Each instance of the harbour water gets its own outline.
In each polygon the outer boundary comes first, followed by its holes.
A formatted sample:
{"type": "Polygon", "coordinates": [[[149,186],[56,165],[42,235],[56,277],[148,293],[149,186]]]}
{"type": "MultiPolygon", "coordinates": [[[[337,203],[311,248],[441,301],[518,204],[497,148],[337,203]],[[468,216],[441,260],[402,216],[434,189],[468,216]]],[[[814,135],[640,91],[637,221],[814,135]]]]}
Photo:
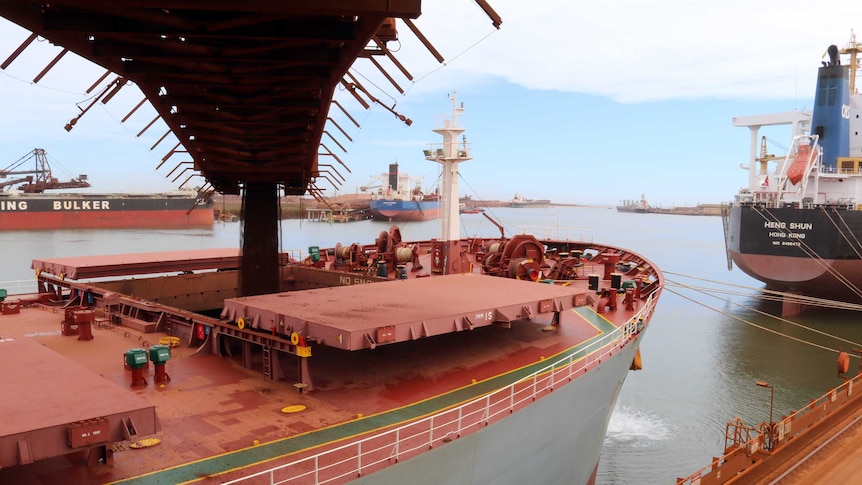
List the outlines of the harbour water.
{"type": "MultiPolygon", "coordinates": [[[[836,375],[836,349],[862,348],[862,329],[856,313],[818,310],[788,320],[846,339],[842,342],[757,312],[778,313],[779,304],[758,299],[760,284],[737,270],[728,272],[720,218],[712,217],[619,213],[609,208],[555,207],[526,209],[494,208],[487,212],[505,226],[508,237],[525,229],[549,228],[564,236],[623,246],[636,251],[653,261],[664,271],[669,282],[641,348],[644,370],[629,374],[611,418],[598,475],[599,484],[670,484],[708,465],[712,457],[722,455],[726,421],[738,416],[750,425],[769,420],[770,389],[756,386],[755,381],[765,381],[774,387],[774,418],[799,408],[841,382],[836,375]],[[790,340],[768,330],[798,338],[790,340]]],[[[0,233],[0,281],[34,280],[30,260],[38,258],[240,246],[239,223],[218,223],[211,229],[166,230],[10,231],[0,233]]],[[[391,225],[373,220],[339,225],[288,219],[282,222],[282,249],[303,256],[311,245],[329,248],[337,243],[369,242],[391,225]]],[[[479,213],[461,215],[461,235],[498,235],[500,230],[479,213]]],[[[405,240],[437,237],[440,220],[399,224],[405,240]]]]}

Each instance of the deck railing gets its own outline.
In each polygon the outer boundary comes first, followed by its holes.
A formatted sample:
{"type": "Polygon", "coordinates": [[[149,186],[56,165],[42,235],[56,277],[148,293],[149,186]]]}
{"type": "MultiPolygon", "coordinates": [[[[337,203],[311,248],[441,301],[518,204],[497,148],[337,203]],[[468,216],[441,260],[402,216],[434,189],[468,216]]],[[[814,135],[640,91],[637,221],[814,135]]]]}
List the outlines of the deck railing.
{"type": "Polygon", "coordinates": [[[651,295],[637,314],[623,325],[582,349],[570,352],[564,357],[505,387],[456,407],[444,410],[425,418],[390,429],[376,432],[366,438],[326,450],[317,454],[223,483],[227,485],[253,480],[257,483],[282,484],[312,484],[316,485],[342,483],[386,467],[393,463],[418,455],[429,449],[478,430],[520,409],[561,385],[601,363],[603,359],[620,349],[639,333],[654,310],[655,300],[651,295]]]}

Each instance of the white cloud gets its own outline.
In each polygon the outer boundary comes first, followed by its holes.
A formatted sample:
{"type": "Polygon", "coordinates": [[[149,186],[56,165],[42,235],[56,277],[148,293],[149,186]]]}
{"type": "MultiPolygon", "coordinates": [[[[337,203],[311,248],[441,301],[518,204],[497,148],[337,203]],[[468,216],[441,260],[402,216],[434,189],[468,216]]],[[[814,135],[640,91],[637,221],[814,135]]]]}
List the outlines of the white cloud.
{"type": "MultiPolygon", "coordinates": [[[[396,57],[417,78],[406,80],[388,60],[380,59],[405,90],[422,92],[436,90],[450,77],[457,76],[462,87],[467,79],[480,84],[489,77],[499,77],[526,88],[592,94],[627,103],[682,98],[714,98],[755,99],[788,98],[814,84],[810,66],[815,64],[830,43],[845,44],[856,19],[862,19],[862,3],[830,0],[815,3],[797,0],[649,0],[615,0],[592,2],[561,0],[526,2],[519,0],[493,0],[491,4],[503,18],[502,30],[495,30],[487,16],[471,0],[436,0],[423,2],[424,13],[414,22],[446,59],[442,69],[403,23],[398,23],[400,41],[389,44],[396,57]]],[[[64,59],[40,84],[61,89],[79,90],[78,83],[87,86],[101,74],[101,68],[64,59]]],[[[43,41],[34,43],[8,70],[11,75],[31,80],[59,50],[43,41]]],[[[5,21],[1,26],[0,55],[12,52],[29,33],[5,21]]],[[[360,60],[360,71],[374,80],[388,94],[396,90],[374,75],[374,68],[360,60]]]]}
{"type": "MultiPolygon", "coordinates": [[[[624,0],[589,2],[567,0],[535,2],[500,0],[490,2],[503,18],[503,28],[477,44],[492,28],[473,3],[465,0],[423,2],[425,12],[416,22],[443,55],[463,54],[450,62],[449,69],[481,76],[498,76],[526,88],[592,94],[627,103],[684,98],[773,99],[794,97],[799,90],[810,92],[814,82],[812,70],[830,42],[841,46],[849,40],[853,20],[862,19],[862,3],[830,0],[814,3],[795,0],[727,0],[722,2],[699,0],[624,0]]],[[[416,44],[404,50],[407,66],[428,57],[416,44]]],[[[412,43],[412,34],[401,27],[402,42],[412,43]]]]}
{"type": "MultiPolygon", "coordinates": [[[[357,128],[336,109],[331,114],[355,140],[352,144],[331,129],[350,153],[344,154],[325,137],[323,141],[362,178],[380,172],[400,155],[405,167],[425,144],[416,140],[427,133],[415,131],[429,117],[427,100],[432,99],[436,113],[448,111],[440,93],[501,88],[501,79],[525,89],[560,92],[559,103],[543,107],[543,118],[554,124],[571,115],[583,116],[584,99],[569,94],[583,93],[646,109],[668,109],[668,105],[646,104],[669,100],[714,101],[774,101],[784,109],[809,105],[818,64],[828,44],[845,45],[856,20],[862,18],[862,2],[827,0],[814,4],[797,0],[654,1],[622,0],[587,2],[572,0],[489,0],[504,20],[499,31],[472,0],[428,0],[423,3],[424,14],[414,22],[446,59],[441,67],[402,22],[398,23],[400,40],[388,46],[415,78],[409,81],[385,58],[378,59],[408,94],[403,97],[366,59],[357,61],[358,79],[383,103],[417,122],[411,131],[380,107],[365,112],[347,92],[336,92],[336,97],[363,127],[357,128]]],[[[157,173],[153,169],[175,142],[166,140],[154,150],[149,149],[167,128],[158,124],[139,139],[136,135],[153,117],[155,111],[143,109],[122,125],[118,121],[139,101],[141,94],[127,88],[106,107],[92,108],[69,135],[62,128],[91,95],[83,93],[104,71],[68,54],[36,87],[31,81],[60,50],[44,41],[31,45],[0,77],[3,98],[0,114],[6,122],[0,136],[0,153],[17,154],[40,145],[63,159],[66,165],[97,173],[84,165],[111,153],[110,170],[121,169],[107,178],[118,187],[165,187],[171,181],[161,180],[184,157],[174,157],[157,173]],[[100,148],[109,143],[118,147],[107,153],[100,148]]],[[[739,143],[740,159],[747,153],[744,133],[736,140],[728,115],[726,131],[676,136],[724,146],[739,143]]],[[[5,59],[30,33],[0,19],[0,60],[5,59]]],[[[727,155],[714,154],[716,161],[699,167],[730,178],[737,161],[723,167],[727,155]]],[[[529,125],[531,139],[566,138],[551,126],[529,125]]],[[[491,108],[513,119],[535,119],[536,113],[512,113],[505,98],[491,108]]],[[[617,120],[604,119],[604,112],[589,113],[596,129],[617,130],[617,120]]],[[[607,133],[615,145],[632,144],[629,133],[607,133]]],[[[502,193],[514,193],[515,179],[498,184],[502,193]]],[[[500,153],[494,164],[517,164],[500,153]]],[[[684,116],[703,116],[694,107],[684,116]]],[[[726,195],[737,183],[731,187],[714,189],[726,195]]],[[[550,153],[567,153],[564,146],[550,153]]]]}

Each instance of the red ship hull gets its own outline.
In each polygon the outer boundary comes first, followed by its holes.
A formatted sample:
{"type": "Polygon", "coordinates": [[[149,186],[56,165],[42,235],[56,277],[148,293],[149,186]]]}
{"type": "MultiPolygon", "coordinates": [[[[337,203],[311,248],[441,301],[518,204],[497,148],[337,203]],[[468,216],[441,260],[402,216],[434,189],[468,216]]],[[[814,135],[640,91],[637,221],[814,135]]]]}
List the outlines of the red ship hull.
{"type": "Polygon", "coordinates": [[[436,219],[441,216],[441,210],[438,208],[423,211],[417,210],[412,210],[408,211],[402,210],[372,210],[372,215],[374,220],[379,220],[392,222],[415,221],[420,221],[436,219]]]}
{"type": "Polygon", "coordinates": [[[95,215],[81,212],[53,213],[43,213],[38,215],[16,214],[5,216],[0,222],[0,230],[78,229],[140,228],[177,227],[200,226],[212,225],[214,221],[212,209],[207,210],[195,210],[188,214],[183,211],[159,211],[113,212],[95,215]]]}
{"type": "Polygon", "coordinates": [[[147,228],[169,228],[213,225],[214,215],[211,201],[196,203],[195,198],[186,196],[155,196],[95,195],[65,194],[53,196],[34,195],[30,196],[9,196],[0,198],[0,230],[84,229],[147,228]]]}
{"type": "Polygon", "coordinates": [[[424,200],[420,201],[412,200],[407,201],[399,200],[381,199],[371,200],[370,209],[374,220],[394,222],[415,221],[422,221],[436,219],[442,216],[442,210],[440,200],[424,200]]]}

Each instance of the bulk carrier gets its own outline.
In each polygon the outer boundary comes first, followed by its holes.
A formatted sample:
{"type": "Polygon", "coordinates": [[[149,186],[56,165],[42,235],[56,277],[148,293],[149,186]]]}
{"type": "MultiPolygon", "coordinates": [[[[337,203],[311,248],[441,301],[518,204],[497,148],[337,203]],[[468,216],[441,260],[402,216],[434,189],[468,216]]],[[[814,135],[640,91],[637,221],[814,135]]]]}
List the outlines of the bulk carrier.
{"type": "MultiPolygon", "coordinates": [[[[422,14],[422,2],[183,2],[137,3],[70,0],[49,3],[18,0],[0,3],[0,14],[32,33],[0,66],[4,68],[39,37],[74,53],[117,74],[68,125],[68,129],[96,102],[107,102],[119,89],[133,81],[180,142],[162,160],[167,160],[181,146],[216,192],[243,194],[242,248],[33,259],[39,292],[0,301],[0,365],[13,371],[0,373],[0,416],[0,483],[86,483],[450,484],[594,483],[608,421],[628,371],[642,367],[638,348],[655,313],[665,282],[661,271],[641,254],[590,240],[500,232],[462,238],[458,231],[458,165],[470,160],[457,103],[433,130],[444,138],[425,158],[441,165],[441,235],[436,239],[407,241],[398,227],[320,247],[285,252],[279,247],[278,198],[316,191],[342,161],[320,141],[324,134],[349,137],[334,119],[356,121],[333,97],[337,88],[366,108],[376,103],[410,126],[411,121],[371,95],[350,66],[365,59],[395,83],[375,57],[395,61],[396,22],[405,23],[434,57],[444,60],[413,21],[422,14]]],[[[503,21],[485,0],[475,2],[498,29],[503,21]]],[[[447,29],[461,17],[449,10],[447,29]]],[[[162,242],[152,234],[154,250],[162,242]]]]}
{"type": "MultiPolygon", "coordinates": [[[[370,203],[370,211],[374,220],[393,222],[420,221],[436,219],[440,217],[441,211],[440,195],[436,193],[428,194],[424,193],[419,182],[422,177],[413,177],[405,173],[399,173],[398,164],[389,164],[389,172],[376,178],[380,184],[377,191],[373,193],[370,203]]],[[[368,186],[361,189],[367,190],[368,186]]]]}
{"type": "Polygon", "coordinates": [[[749,127],[751,131],[750,163],[742,167],[748,170],[748,184],[723,211],[726,244],[729,260],[747,274],[765,283],[768,289],[815,297],[852,301],[862,300],[859,282],[862,278],[862,162],[862,95],[857,94],[855,84],[860,48],[854,36],[843,49],[833,45],[827,49],[828,58],[818,70],[814,106],[811,114],[795,112],[734,118],[735,126],[749,127]],[[757,138],[761,127],[791,124],[793,135],[789,150],[785,155],[770,155],[765,138],[757,138]],[[846,55],[846,62],[842,63],[841,54],[846,55]]]}
{"type": "Polygon", "coordinates": [[[87,229],[190,227],[212,225],[214,221],[213,202],[209,197],[192,190],[176,191],[156,194],[47,193],[51,191],[87,188],[91,187],[85,174],[67,181],[60,181],[53,176],[44,148],[37,148],[0,172],[0,230],[87,229]],[[30,160],[35,161],[35,169],[24,169],[21,165],[30,160]]]}
{"type": "Polygon", "coordinates": [[[280,257],[281,293],[239,297],[237,282],[238,250],[217,250],[34,260],[41,294],[4,305],[25,318],[25,332],[16,316],[0,315],[0,349],[24,371],[2,374],[1,385],[21,391],[0,405],[0,423],[29,407],[27,421],[0,428],[0,481],[36,483],[58,477],[78,483],[367,483],[382,484],[499,483],[594,483],[607,424],[628,371],[641,368],[639,348],[665,283],[660,269],[638,253],[592,241],[520,235],[460,238],[458,227],[458,165],[471,159],[469,151],[456,149],[461,111],[454,102],[440,129],[448,153],[433,160],[443,166],[441,238],[408,243],[395,225],[370,244],[346,242],[331,248],[309,247],[307,258],[280,257]],[[100,384],[69,405],[69,372],[81,379],[112,381],[117,400],[100,384]],[[39,371],[48,357],[27,350],[31,339],[71,360],[50,365],[63,372],[39,371]],[[49,332],[62,316],[61,331],[49,332]]]}

